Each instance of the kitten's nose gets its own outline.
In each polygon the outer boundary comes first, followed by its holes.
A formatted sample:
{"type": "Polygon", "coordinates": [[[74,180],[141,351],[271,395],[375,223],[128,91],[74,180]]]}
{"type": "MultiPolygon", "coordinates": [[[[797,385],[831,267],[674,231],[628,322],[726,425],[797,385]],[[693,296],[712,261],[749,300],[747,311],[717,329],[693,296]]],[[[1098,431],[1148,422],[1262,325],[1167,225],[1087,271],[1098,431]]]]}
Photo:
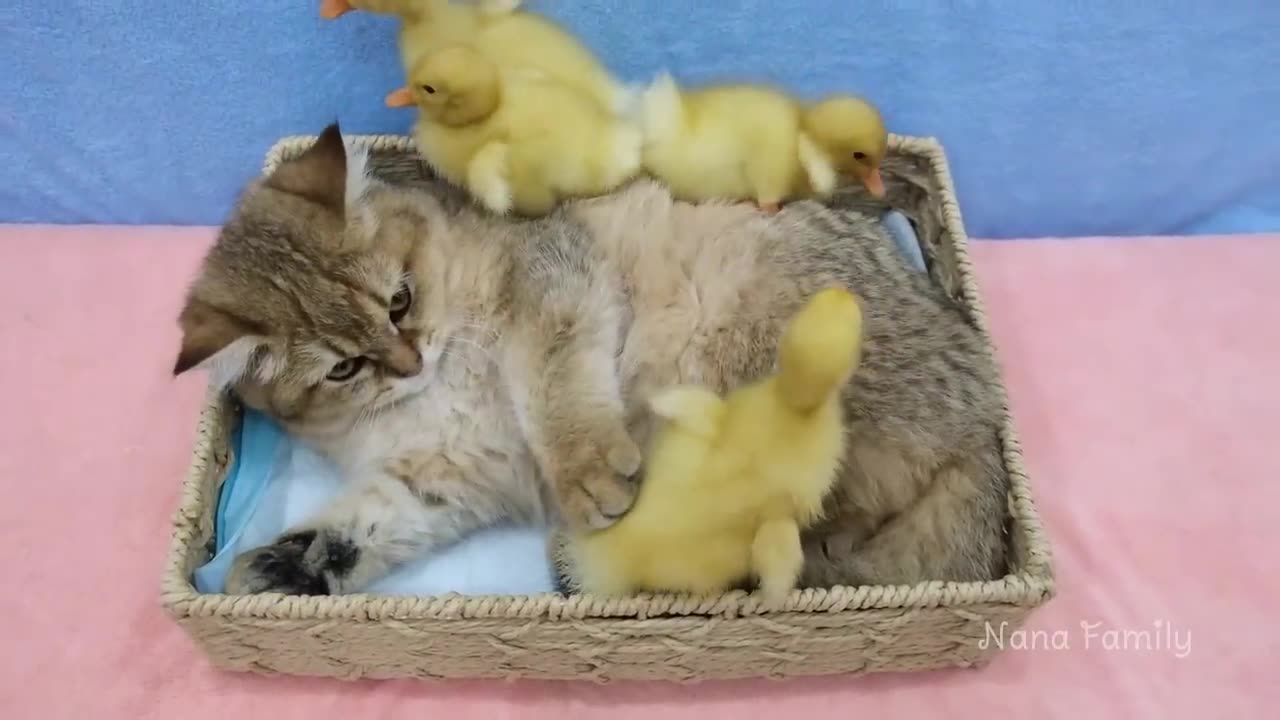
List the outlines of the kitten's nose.
{"type": "Polygon", "coordinates": [[[411,343],[399,338],[391,346],[385,358],[385,365],[398,376],[406,378],[415,376],[423,371],[423,363],[421,354],[411,343]]]}

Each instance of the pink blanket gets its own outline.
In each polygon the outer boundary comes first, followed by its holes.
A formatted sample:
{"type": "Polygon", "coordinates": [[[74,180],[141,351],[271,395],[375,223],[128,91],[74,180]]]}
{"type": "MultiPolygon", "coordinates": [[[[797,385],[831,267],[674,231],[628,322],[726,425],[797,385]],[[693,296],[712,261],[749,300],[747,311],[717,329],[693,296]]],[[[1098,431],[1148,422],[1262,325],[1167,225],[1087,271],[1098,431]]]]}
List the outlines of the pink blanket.
{"type": "Polygon", "coordinates": [[[980,242],[974,250],[1043,514],[1057,551],[1060,596],[1034,616],[1028,633],[1003,638],[1012,648],[983,671],[692,686],[374,682],[348,683],[221,674],[212,670],[159,608],[157,579],[201,393],[201,378],[169,378],[177,337],[174,319],[185,284],[212,235],[208,229],[0,227],[0,473],[5,491],[0,503],[0,715],[7,718],[190,719],[432,717],[620,718],[883,717],[1242,718],[1272,716],[1280,703],[1276,552],[1280,544],[1280,495],[1268,457],[1280,417],[1280,288],[1280,237],[980,242]]]}

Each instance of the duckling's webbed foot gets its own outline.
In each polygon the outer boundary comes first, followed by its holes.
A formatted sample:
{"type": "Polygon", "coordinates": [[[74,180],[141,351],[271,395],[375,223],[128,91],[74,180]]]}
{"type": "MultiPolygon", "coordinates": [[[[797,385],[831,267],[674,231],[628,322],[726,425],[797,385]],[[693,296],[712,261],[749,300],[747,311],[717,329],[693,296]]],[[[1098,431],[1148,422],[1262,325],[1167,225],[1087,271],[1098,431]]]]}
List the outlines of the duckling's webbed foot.
{"type": "Polygon", "coordinates": [[[320,4],[320,16],[325,19],[335,19],[355,9],[348,0],[322,0],[320,4]]]}

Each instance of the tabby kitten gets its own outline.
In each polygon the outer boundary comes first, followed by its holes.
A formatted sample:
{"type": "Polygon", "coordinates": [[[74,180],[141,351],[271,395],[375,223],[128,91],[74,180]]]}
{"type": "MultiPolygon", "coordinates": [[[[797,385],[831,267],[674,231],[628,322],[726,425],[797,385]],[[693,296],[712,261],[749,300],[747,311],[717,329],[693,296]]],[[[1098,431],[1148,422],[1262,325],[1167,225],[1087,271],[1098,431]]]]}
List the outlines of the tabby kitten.
{"type": "Polygon", "coordinates": [[[858,291],[866,306],[864,361],[845,397],[851,448],[825,523],[807,534],[804,583],[818,585],[984,579],[1003,571],[1006,479],[999,457],[999,410],[989,391],[995,375],[976,332],[936,287],[909,268],[878,224],[861,214],[802,201],[771,217],[741,205],[675,203],[661,186],[647,180],[536,221],[499,220],[427,187],[383,182],[369,172],[367,154],[348,150],[334,125],[309,150],[249,186],[204,262],[180,316],[183,338],[174,373],[208,366],[214,380],[338,463],[348,478],[347,490],[315,518],[235,560],[227,592],[341,593],[361,588],[397,564],[476,529],[503,521],[564,523],[575,528],[608,526],[631,506],[650,426],[644,400],[657,388],[678,382],[701,383],[723,391],[771,371],[776,340],[785,322],[815,289],[837,282],[858,291]]]}

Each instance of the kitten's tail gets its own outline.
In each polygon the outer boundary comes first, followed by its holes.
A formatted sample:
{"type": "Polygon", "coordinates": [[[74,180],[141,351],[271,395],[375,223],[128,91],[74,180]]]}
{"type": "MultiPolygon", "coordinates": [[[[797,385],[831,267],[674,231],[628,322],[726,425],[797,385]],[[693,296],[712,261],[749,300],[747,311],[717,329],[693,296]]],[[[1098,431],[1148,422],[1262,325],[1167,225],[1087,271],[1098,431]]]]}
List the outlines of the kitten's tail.
{"type": "Polygon", "coordinates": [[[795,315],[784,333],[779,350],[779,371],[777,377],[777,387],[783,403],[800,413],[812,412],[835,396],[852,375],[860,361],[862,333],[862,314],[857,299],[845,289],[834,287],[820,291],[795,315]]]}

